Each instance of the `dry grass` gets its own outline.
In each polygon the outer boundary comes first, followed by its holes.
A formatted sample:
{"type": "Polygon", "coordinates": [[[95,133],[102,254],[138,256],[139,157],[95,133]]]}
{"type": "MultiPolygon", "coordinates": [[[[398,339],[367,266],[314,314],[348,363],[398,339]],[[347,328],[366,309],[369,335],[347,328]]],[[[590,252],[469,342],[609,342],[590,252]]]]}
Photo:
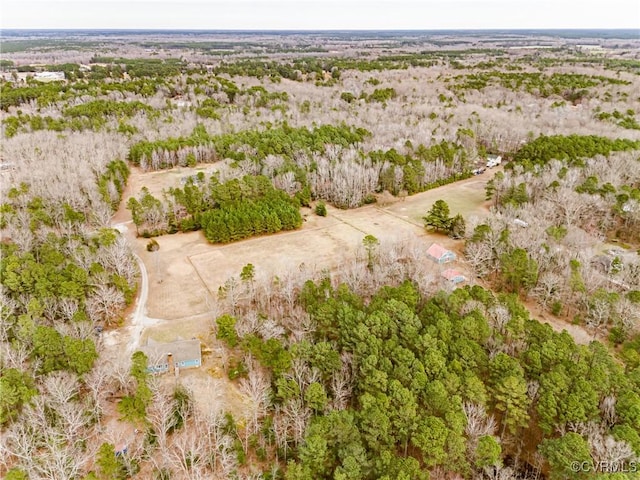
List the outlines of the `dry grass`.
{"type": "MultiPolygon", "coordinates": [[[[309,209],[303,209],[304,223],[300,230],[253,238],[226,245],[210,245],[200,231],[156,237],[161,249],[153,254],[145,250],[147,239],[132,237],[132,243],[147,267],[150,287],[147,312],[150,317],[168,320],[177,328],[181,319],[189,319],[197,324],[206,319],[217,301],[217,290],[232,276],[238,277],[243,266],[251,262],[260,275],[270,277],[282,272],[301,267],[311,271],[336,268],[345,256],[355,252],[361,247],[364,236],[372,235],[385,242],[416,236],[427,248],[434,240],[460,252],[460,242],[426,232],[422,226],[422,218],[436,200],[442,199],[449,203],[452,213],[487,215],[487,204],[484,200],[484,187],[491,176],[486,174],[415,195],[383,207],[371,205],[351,210],[339,210],[328,206],[328,217],[318,217],[309,209]]],[[[137,169],[132,172],[129,191],[137,191],[146,185],[154,195],[159,195],[163,189],[178,183],[180,178],[201,169],[182,168],[167,171],[144,173],[137,169]]],[[[128,210],[117,215],[125,221],[130,218],[128,210]]]]}
{"type": "Polygon", "coordinates": [[[189,255],[207,251],[211,247],[200,232],[193,232],[184,234],[166,235],[156,238],[161,248],[153,253],[147,252],[145,248],[148,240],[141,238],[135,240],[135,248],[145,264],[149,277],[149,296],[147,306],[147,315],[153,318],[169,319],[173,320],[202,314],[207,312],[207,302],[210,302],[209,293],[199,278],[189,259],[189,255]]]}
{"type": "Polygon", "coordinates": [[[205,313],[188,317],[161,322],[145,329],[141,337],[140,345],[145,345],[149,339],[159,342],[172,342],[180,339],[187,340],[194,338],[200,339],[203,342],[207,342],[210,336],[212,323],[213,319],[209,313],[205,313]]]}
{"type": "MultiPolygon", "coordinates": [[[[459,182],[413,196],[386,206],[371,205],[352,210],[339,210],[328,205],[327,217],[319,217],[309,209],[303,209],[304,223],[300,230],[253,238],[227,245],[213,245],[208,243],[200,231],[156,237],[161,249],[153,253],[145,251],[148,239],[135,238],[135,228],[130,223],[127,235],[135,252],[142,258],[149,276],[148,316],[158,320],[142,332],[141,345],[151,338],[156,341],[169,342],[178,339],[200,338],[203,345],[203,364],[201,368],[184,370],[180,373],[181,383],[191,390],[197,405],[201,410],[229,411],[238,419],[248,409],[244,398],[224,372],[225,350],[211,334],[212,321],[219,312],[217,290],[232,276],[238,277],[244,265],[251,263],[262,278],[270,278],[298,268],[307,272],[337,268],[344,259],[362,250],[362,239],[367,235],[373,235],[383,242],[413,238],[424,244],[425,249],[435,241],[460,252],[461,243],[440,235],[434,235],[424,231],[421,218],[436,200],[442,198],[451,205],[452,213],[487,214],[483,186],[490,177],[486,175],[459,182]]],[[[156,197],[167,187],[178,184],[181,177],[194,173],[197,169],[183,169],[146,173],[134,168],[124,199],[145,185],[156,197]]],[[[130,213],[122,205],[113,222],[130,222],[130,213]]],[[[112,343],[124,344],[131,327],[124,326],[112,343]]],[[[461,261],[454,266],[468,275],[468,270],[461,261]]],[[[435,277],[443,267],[433,264],[435,277]]],[[[173,382],[173,377],[165,376],[162,381],[173,382]]]]}
{"type": "Polygon", "coordinates": [[[496,170],[481,175],[414,195],[401,202],[396,202],[383,210],[399,216],[420,226],[423,225],[422,218],[436,201],[440,199],[446,201],[450,208],[451,215],[460,214],[466,217],[470,215],[482,216],[487,214],[487,202],[485,202],[485,187],[488,180],[492,178],[496,170]]]}

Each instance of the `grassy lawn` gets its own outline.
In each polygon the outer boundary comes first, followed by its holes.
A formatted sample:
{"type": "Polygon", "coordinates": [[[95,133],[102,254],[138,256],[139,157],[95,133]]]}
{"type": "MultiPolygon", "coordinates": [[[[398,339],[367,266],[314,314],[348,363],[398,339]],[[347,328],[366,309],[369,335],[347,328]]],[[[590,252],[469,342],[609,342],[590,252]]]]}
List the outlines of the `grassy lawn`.
{"type": "Polygon", "coordinates": [[[383,210],[407,219],[422,226],[422,218],[437,200],[442,199],[449,205],[452,216],[459,213],[466,217],[470,215],[486,215],[485,187],[486,183],[493,176],[486,173],[484,175],[444,186],[408,197],[405,201],[397,202],[383,210]]]}

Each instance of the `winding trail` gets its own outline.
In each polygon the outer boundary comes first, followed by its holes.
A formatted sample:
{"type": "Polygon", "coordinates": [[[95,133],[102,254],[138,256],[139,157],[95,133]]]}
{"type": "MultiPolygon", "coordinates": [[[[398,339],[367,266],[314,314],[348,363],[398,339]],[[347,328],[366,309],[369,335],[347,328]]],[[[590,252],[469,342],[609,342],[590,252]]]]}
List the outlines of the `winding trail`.
{"type": "MultiPolygon", "coordinates": [[[[146,314],[149,295],[149,277],[145,264],[140,255],[135,253],[134,235],[130,226],[133,222],[123,203],[112,219],[112,226],[123,234],[127,240],[140,269],[141,280],[135,308],[124,326],[106,333],[104,339],[110,347],[124,349],[126,344],[126,351],[129,355],[139,348],[145,328],[162,323],[169,320],[151,318],[146,314]]],[[[574,325],[549,315],[529,301],[527,308],[538,321],[550,324],[555,331],[566,330],[578,344],[589,344],[593,339],[593,334],[581,325],[574,325]]],[[[437,198],[479,180],[475,177],[419,193],[406,199],[406,206],[417,202],[424,203],[425,198],[437,198]]],[[[367,228],[372,219],[359,216],[357,211],[348,211],[333,212],[332,216],[338,221],[364,234],[370,233],[367,228]],[[354,217],[361,223],[353,222],[354,217]]],[[[387,215],[419,229],[421,224],[391,209],[372,205],[378,215],[387,215]]],[[[135,185],[141,184],[142,172],[134,168],[124,193],[123,198],[132,193],[135,185]]],[[[194,264],[191,256],[187,253],[186,257],[198,276],[201,283],[210,296],[216,298],[194,264]]],[[[254,242],[261,242],[260,237],[218,247],[218,249],[237,249],[239,245],[248,245],[254,242]]],[[[279,241],[284,242],[291,238],[299,238],[300,230],[278,234],[279,241]]],[[[325,230],[324,225],[307,229],[305,233],[325,230]]],[[[356,210],[361,212],[368,207],[364,207],[356,210]]],[[[483,286],[490,289],[488,285],[483,286]]]]}
{"type": "MultiPolygon", "coordinates": [[[[128,338],[126,350],[129,355],[136,351],[139,347],[142,334],[145,328],[159,323],[163,321],[162,319],[155,319],[147,316],[147,305],[149,290],[149,280],[146,267],[140,256],[131,249],[131,253],[135,257],[138,264],[141,276],[141,283],[135,309],[131,316],[131,323],[127,326],[114,331],[112,337],[108,343],[112,345],[121,344],[117,337],[119,333],[124,333],[128,338]],[[127,336],[125,332],[129,332],[127,336]]],[[[126,237],[128,232],[127,224],[132,223],[130,221],[114,224],[111,226],[126,237]]]]}

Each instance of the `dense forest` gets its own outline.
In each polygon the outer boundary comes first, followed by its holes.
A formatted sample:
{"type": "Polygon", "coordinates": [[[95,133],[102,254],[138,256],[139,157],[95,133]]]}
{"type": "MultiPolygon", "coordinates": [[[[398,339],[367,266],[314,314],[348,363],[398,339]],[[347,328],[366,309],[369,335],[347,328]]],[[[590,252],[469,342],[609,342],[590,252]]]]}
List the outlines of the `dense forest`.
{"type": "Polygon", "coordinates": [[[601,54],[586,53],[580,40],[568,37],[408,35],[376,37],[215,34],[208,38],[166,35],[138,36],[4,39],[0,73],[1,156],[0,241],[0,476],[11,480],[194,479],[507,479],[638,478],[640,455],[640,62],[636,39],[600,38],[601,54]],[[155,329],[168,325],[162,340],[199,340],[203,366],[176,376],[152,374],[154,360],[140,350],[155,329]],[[458,286],[443,280],[444,268],[426,254],[431,243],[441,243],[455,252],[466,283],[458,286]],[[257,260],[274,252],[256,250],[266,238],[280,259],[304,252],[304,261],[270,270],[257,260]],[[433,192],[447,197],[422,208],[413,224],[413,200],[433,192]],[[382,223],[386,205],[396,205],[395,224],[382,223]],[[185,317],[169,317],[168,296],[185,317]],[[393,230],[404,224],[413,233],[405,239],[393,230]],[[216,285],[217,276],[231,265],[234,272],[216,285]],[[488,166],[488,156],[504,160],[500,166],[488,166]],[[196,335],[183,326],[190,322],[200,327],[196,335]],[[338,247],[328,256],[323,248],[332,242],[338,247]],[[356,245],[343,233],[356,231],[356,245]]]}
{"type": "Polygon", "coordinates": [[[427,478],[424,467],[441,468],[467,475],[494,467],[542,469],[542,458],[548,462],[552,478],[564,478],[571,473],[572,454],[580,456],[579,461],[592,461],[612,452],[599,452],[599,442],[606,438],[610,448],[622,448],[631,459],[639,447],[637,405],[639,389],[638,365],[630,363],[624,367],[617,364],[600,344],[578,348],[567,334],[559,334],[531,319],[514,296],[503,295],[497,298],[482,288],[460,289],[450,295],[441,294],[425,301],[409,282],[395,288],[384,287],[367,301],[343,285],[334,290],[326,281],[320,283],[306,282],[300,299],[316,328],[309,341],[294,345],[289,359],[272,348],[265,352],[260,340],[250,336],[231,341],[271,370],[275,387],[274,411],[287,410],[287,404],[301,402],[311,420],[303,438],[292,442],[301,442],[285,478],[427,478]],[[345,371],[353,376],[347,391],[337,388],[345,371]],[[300,379],[287,363],[293,363],[309,377],[300,379]],[[535,456],[528,450],[526,443],[540,443],[535,456]],[[615,403],[616,420],[605,409],[615,403]]]}
{"type": "Polygon", "coordinates": [[[133,221],[141,235],[147,237],[180,231],[189,231],[203,229],[206,238],[213,243],[225,243],[265,233],[274,233],[284,230],[290,230],[300,227],[302,218],[299,212],[300,200],[294,202],[284,191],[274,188],[268,178],[261,176],[245,176],[242,180],[234,179],[221,184],[212,176],[208,189],[197,184],[204,181],[204,174],[195,179],[190,178],[183,189],[175,188],[169,190],[174,202],[171,210],[166,212],[163,204],[144,188],[138,201],[134,196],[129,199],[127,206],[131,211],[133,221]]]}
{"type": "Polygon", "coordinates": [[[467,254],[474,267],[504,289],[532,297],[555,315],[571,318],[575,323],[586,323],[596,330],[610,332],[610,339],[616,344],[622,343],[634,334],[640,309],[638,302],[640,265],[637,256],[623,248],[611,247],[609,255],[596,247],[594,239],[602,235],[610,235],[626,242],[637,243],[640,230],[638,202],[640,198],[639,158],[635,152],[627,153],[638,146],[629,141],[612,141],[599,137],[539,137],[518,151],[504,173],[498,173],[487,185],[487,196],[493,200],[499,214],[468,231],[467,254]]]}

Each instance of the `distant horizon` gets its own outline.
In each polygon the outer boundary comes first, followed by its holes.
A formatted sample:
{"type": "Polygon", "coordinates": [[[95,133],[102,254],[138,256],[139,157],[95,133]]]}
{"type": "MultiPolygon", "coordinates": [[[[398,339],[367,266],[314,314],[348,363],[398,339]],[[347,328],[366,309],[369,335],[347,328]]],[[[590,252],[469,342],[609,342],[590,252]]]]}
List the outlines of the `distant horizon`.
{"type": "Polygon", "coordinates": [[[388,29],[376,28],[346,28],[334,29],[328,28],[306,29],[266,28],[262,29],[256,28],[251,29],[235,28],[224,29],[220,28],[149,28],[145,27],[139,28],[134,27],[120,28],[101,27],[91,28],[49,28],[43,27],[41,28],[3,28],[0,32],[31,31],[43,32],[72,31],[86,32],[101,31],[111,31],[116,32],[121,31],[196,32],[216,32],[227,33],[246,32],[250,33],[271,32],[386,32],[481,32],[489,31],[494,32],[530,32],[593,31],[615,31],[636,32],[640,33],[640,28],[611,27],[595,28],[572,27],[566,28],[555,27],[551,28],[542,27],[538,28],[531,27],[527,28],[426,28],[422,29],[414,28],[403,29],[399,28],[388,29]]]}
{"type": "Polygon", "coordinates": [[[198,35],[298,35],[378,35],[384,37],[408,35],[449,35],[468,36],[492,34],[496,35],[549,36],[569,39],[588,38],[618,39],[623,40],[636,39],[640,40],[637,29],[625,28],[536,28],[516,29],[496,28],[474,29],[470,28],[460,29],[449,28],[445,29],[185,29],[163,28],[5,28],[0,31],[0,38],[8,39],[13,37],[36,36],[50,36],[73,35],[84,36],[100,34],[105,36],[118,34],[137,35],[151,34],[198,35]]]}
{"type": "Polygon", "coordinates": [[[479,31],[512,30],[632,30],[640,32],[640,7],[636,0],[611,0],[604,2],[597,0],[320,0],[38,0],[3,0],[1,28],[5,30],[75,30],[226,31],[445,31],[475,30],[479,31]]]}

